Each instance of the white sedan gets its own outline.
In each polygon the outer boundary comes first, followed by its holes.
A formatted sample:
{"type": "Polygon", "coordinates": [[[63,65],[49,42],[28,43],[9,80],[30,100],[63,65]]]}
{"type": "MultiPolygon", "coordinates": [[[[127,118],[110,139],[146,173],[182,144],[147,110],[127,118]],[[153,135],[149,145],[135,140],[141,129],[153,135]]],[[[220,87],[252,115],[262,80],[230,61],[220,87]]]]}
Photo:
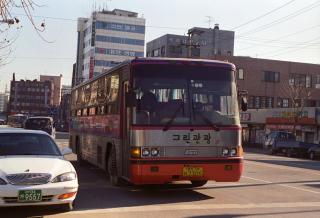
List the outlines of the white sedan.
{"type": "Polygon", "coordinates": [[[0,206],[48,205],[59,204],[63,210],[67,211],[72,210],[72,206],[78,190],[78,183],[76,171],[70,162],[64,159],[64,155],[71,153],[70,148],[64,148],[61,152],[51,136],[42,131],[9,129],[0,129],[0,206]]]}

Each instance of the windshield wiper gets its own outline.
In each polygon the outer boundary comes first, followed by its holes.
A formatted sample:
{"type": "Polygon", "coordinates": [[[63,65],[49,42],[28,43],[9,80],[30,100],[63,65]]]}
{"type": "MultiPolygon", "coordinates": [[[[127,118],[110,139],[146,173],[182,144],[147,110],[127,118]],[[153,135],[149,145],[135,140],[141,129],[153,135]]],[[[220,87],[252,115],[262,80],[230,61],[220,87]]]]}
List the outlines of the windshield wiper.
{"type": "Polygon", "coordinates": [[[220,128],[214,123],[209,119],[202,114],[202,112],[200,112],[198,113],[203,120],[209,125],[214,129],[212,130],[219,131],[220,131],[220,128]]]}
{"type": "Polygon", "coordinates": [[[182,102],[177,109],[173,114],[169,120],[165,125],[163,129],[163,131],[167,131],[176,117],[181,108],[183,108],[184,104],[184,102],[182,102]]]}

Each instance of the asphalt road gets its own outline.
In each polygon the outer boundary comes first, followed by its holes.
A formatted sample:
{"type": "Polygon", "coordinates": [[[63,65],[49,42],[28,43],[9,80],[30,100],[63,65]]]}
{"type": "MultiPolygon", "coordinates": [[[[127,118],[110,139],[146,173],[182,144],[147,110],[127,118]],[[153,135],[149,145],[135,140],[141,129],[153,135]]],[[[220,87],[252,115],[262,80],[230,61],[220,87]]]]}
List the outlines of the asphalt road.
{"type": "MultiPolygon", "coordinates": [[[[220,183],[210,182],[204,187],[193,189],[186,183],[182,183],[163,186],[125,187],[113,187],[109,184],[107,176],[104,172],[88,164],[82,167],[76,167],[79,176],[80,188],[75,204],[75,208],[72,212],[62,213],[51,207],[8,208],[0,210],[0,217],[11,217],[42,216],[71,218],[92,217],[96,218],[105,217],[150,217],[155,218],[174,217],[197,218],[224,217],[320,217],[320,161],[314,161],[276,156],[271,156],[258,152],[246,151],[245,156],[245,171],[239,183],[220,183]]],[[[61,147],[68,146],[67,137],[60,137],[57,141],[61,147]]],[[[73,161],[77,158],[71,154],[68,158],[73,161]]]]}

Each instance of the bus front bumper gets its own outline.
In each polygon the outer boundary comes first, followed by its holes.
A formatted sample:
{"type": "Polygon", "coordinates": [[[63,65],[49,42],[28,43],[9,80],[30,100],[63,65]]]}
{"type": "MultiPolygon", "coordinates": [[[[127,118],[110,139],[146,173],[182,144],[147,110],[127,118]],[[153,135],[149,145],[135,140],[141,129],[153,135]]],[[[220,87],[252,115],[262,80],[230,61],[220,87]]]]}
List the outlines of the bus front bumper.
{"type": "Polygon", "coordinates": [[[174,181],[191,180],[212,180],[218,182],[235,182],[239,180],[243,171],[243,157],[235,157],[233,158],[225,158],[203,159],[197,159],[193,160],[187,159],[131,159],[131,182],[136,185],[147,184],[162,184],[174,181]]]}

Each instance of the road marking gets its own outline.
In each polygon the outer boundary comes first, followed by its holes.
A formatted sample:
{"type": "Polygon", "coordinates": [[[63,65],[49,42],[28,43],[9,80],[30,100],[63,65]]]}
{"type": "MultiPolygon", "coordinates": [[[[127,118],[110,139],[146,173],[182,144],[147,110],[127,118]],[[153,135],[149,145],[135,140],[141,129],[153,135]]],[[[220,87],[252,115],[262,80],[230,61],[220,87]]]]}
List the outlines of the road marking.
{"type": "Polygon", "coordinates": [[[272,184],[288,188],[290,188],[298,190],[312,193],[316,194],[320,194],[320,192],[310,190],[302,188],[300,188],[284,184],[278,184],[275,182],[273,182],[265,180],[253,178],[252,177],[242,176],[242,178],[244,178],[253,180],[269,184],[272,184]]]}
{"type": "Polygon", "coordinates": [[[74,211],[66,213],[64,215],[87,214],[117,213],[138,212],[144,212],[167,211],[190,210],[194,210],[227,209],[242,209],[273,208],[298,208],[313,207],[320,208],[320,202],[291,202],[289,203],[259,203],[237,204],[212,204],[214,203],[208,204],[184,204],[148,205],[142,206],[122,207],[116,208],[100,209],[88,210],[74,211]]]}
{"type": "Polygon", "coordinates": [[[254,160],[249,160],[245,159],[245,161],[247,164],[251,164],[253,165],[269,167],[270,168],[283,169],[287,170],[288,169],[296,171],[305,172],[306,172],[306,170],[310,171],[307,173],[310,174],[320,176],[320,173],[313,172],[316,170],[310,169],[305,169],[307,168],[301,169],[299,169],[293,166],[286,166],[280,165],[274,166],[274,164],[268,163],[256,163],[256,161],[254,160]]]}

